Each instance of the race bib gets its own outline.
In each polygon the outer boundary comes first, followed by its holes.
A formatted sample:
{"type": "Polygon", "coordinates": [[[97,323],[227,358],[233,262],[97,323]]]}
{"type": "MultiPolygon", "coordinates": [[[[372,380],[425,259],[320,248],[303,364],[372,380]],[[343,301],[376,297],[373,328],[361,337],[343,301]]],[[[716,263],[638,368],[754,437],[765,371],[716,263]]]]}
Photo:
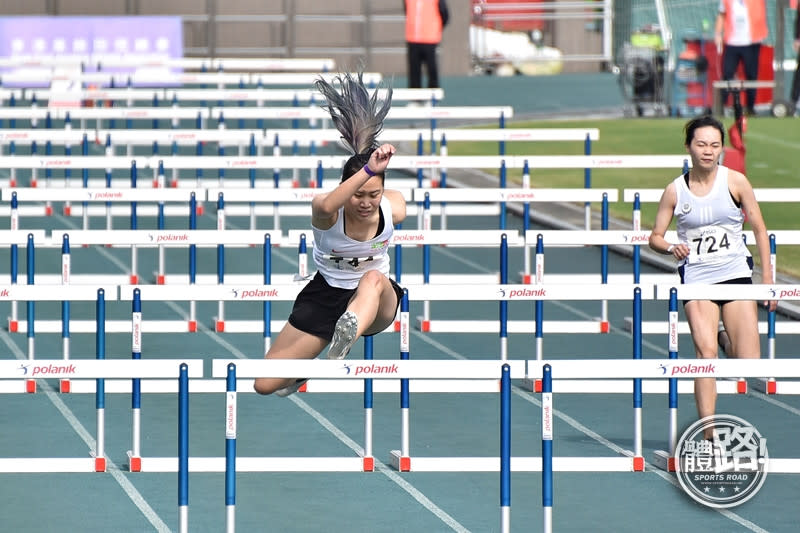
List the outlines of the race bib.
{"type": "Polygon", "coordinates": [[[715,261],[737,253],[737,248],[735,239],[740,238],[725,228],[720,226],[707,226],[686,231],[687,241],[686,243],[691,250],[686,262],[690,264],[715,261]]]}
{"type": "Polygon", "coordinates": [[[334,268],[338,270],[355,271],[363,271],[369,262],[374,260],[373,256],[364,257],[360,258],[339,256],[337,255],[329,255],[327,254],[322,256],[326,261],[330,262],[334,268]]]}

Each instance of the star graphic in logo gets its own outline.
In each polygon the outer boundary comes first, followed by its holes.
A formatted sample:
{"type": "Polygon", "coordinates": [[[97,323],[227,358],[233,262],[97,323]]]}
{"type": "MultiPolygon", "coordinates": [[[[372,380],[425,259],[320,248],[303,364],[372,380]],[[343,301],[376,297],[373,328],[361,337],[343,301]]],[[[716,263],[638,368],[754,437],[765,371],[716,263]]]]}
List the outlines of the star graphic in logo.
{"type": "Polygon", "coordinates": [[[346,375],[349,375],[351,371],[351,367],[349,364],[345,363],[344,365],[343,363],[343,367],[346,371],[346,375]]]}
{"type": "Polygon", "coordinates": [[[505,297],[506,296],[506,292],[504,288],[502,288],[502,287],[498,289],[498,292],[501,297],[505,297]]]}
{"type": "Polygon", "coordinates": [[[231,290],[232,294],[233,292],[234,298],[238,298],[238,290],[234,288],[232,288],[231,290]]]}
{"type": "Polygon", "coordinates": [[[17,370],[20,370],[22,374],[23,375],[27,375],[28,371],[28,369],[30,365],[22,364],[21,363],[17,370]]]}
{"type": "Polygon", "coordinates": [[[667,367],[663,364],[659,364],[658,368],[661,370],[662,375],[666,375],[667,367]]]}
{"type": "Polygon", "coordinates": [[[777,291],[773,288],[769,288],[768,291],[771,297],[774,298],[777,296],[777,291]]]}
{"type": "Polygon", "coordinates": [[[151,243],[152,242],[154,241],[154,235],[152,233],[148,233],[148,237],[151,243]]]}

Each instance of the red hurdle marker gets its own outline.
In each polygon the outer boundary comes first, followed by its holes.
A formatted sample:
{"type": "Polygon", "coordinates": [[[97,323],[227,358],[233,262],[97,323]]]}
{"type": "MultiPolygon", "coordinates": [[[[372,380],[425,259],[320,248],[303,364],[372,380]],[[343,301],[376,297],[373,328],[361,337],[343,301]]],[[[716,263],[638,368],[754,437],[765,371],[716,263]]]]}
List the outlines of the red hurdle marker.
{"type": "Polygon", "coordinates": [[[737,381],[737,393],[742,394],[746,394],[747,392],[747,382],[743,379],[741,379],[737,381]]]}

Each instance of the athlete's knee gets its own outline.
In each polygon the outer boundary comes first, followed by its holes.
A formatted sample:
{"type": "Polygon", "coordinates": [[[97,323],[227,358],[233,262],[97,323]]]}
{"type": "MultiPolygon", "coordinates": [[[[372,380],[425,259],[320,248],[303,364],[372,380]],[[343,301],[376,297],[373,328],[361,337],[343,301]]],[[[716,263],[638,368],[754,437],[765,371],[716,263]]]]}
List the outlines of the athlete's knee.
{"type": "Polygon", "coordinates": [[[385,278],[383,274],[378,271],[374,270],[369,271],[365,272],[360,281],[359,286],[377,290],[380,289],[382,283],[385,278]]]}
{"type": "Polygon", "coordinates": [[[272,380],[268,379],[260,378],[254,380],[253,388],[255,392],[261,395],[267,395],[271,394],[277,390],[272,384],[272,380]]]}

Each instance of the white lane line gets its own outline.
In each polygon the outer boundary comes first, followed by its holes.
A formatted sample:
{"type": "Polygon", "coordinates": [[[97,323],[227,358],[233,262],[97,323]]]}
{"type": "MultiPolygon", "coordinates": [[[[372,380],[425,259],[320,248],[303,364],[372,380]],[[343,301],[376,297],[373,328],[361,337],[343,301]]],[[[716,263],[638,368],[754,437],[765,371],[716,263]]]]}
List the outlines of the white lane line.
{"type": "MultiPolygon", "coordinates": [[[[125,476],[117,464],[106,457],[106,464],[107,472],[113,477],[130,499],[159,533],[170,533],[170,529],[148,503],[137,489],[125,476]]],[[[85,428],[70,409],[55,392],[47,382],[38,380],[37,385],[43,392],[81,439],[87,446],[90,452],[96,451],[96,442],[89,431],[85,428]]],[[[27,356],[16,344],[4,330],[0,329],[0,337],[5,345],[11,350],[16,358],[20,360],[27,360],[27,356]]]]}

